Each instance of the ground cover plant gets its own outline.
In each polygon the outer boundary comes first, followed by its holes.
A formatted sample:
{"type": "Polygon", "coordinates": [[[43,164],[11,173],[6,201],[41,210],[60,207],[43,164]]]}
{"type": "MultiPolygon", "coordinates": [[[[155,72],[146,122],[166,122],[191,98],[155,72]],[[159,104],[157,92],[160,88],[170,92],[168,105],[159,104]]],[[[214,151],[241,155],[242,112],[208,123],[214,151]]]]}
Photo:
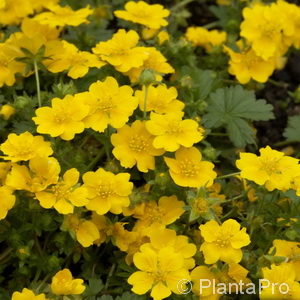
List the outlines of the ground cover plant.
{"type": "Polygon", "coordinates": [[[300,115],[300,7],[298,1],[220,0],[164,0],[159,1],[93,0],[0,0],[0,300],[77,300],[246,299],[300,299],[300,115]]]}

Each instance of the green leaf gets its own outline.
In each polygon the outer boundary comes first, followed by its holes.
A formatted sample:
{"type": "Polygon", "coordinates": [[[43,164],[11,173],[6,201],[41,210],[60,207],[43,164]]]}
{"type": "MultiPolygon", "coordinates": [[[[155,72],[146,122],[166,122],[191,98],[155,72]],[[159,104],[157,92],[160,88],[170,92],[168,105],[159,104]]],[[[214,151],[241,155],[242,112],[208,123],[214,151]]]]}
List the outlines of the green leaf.
{"type": "Polygon", "coordinates": [[[186,66],[182,68],[181,73],[184,77],[184,75],[190,77],[192,82],[192,88],[195,89],[198,100],[202,100],[206,99],[209,94],[215,87],[219,82],[218,83],[217,75],[214,71],[210,70],[204,70],[186,66]]]}
{"type": "Polygon", "coordinates": [[[210,95],[208,102],[207,113],[203,118],[204,125],[209,128],[225,127],[230,139],[236,147],[243,147],[249,144],[255,144],[255,133],[251,125],[250,121],[265,121],[274,117],[272,111],[273,107],[264,100],[262,99],[256,101],[255,92],[246,90],[241,86],[238,85],[227,88],[220,88],[210,95]]]}
{"type": "Polygon", "coordinates": [[[287,141],[300,141],[300,115],[298,116],[293,116],[289,117],[288,121],[288,125],[283,134],[287,141]]]}

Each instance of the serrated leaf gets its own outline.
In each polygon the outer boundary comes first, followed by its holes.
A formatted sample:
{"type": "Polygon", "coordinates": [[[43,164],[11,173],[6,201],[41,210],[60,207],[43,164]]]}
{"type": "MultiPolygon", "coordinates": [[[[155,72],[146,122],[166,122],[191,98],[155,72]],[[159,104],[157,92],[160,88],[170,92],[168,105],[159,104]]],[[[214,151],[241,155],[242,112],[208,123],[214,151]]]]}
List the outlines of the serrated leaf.
{"type": "Polygon", "coordinates": [[[254,134],[255,134],[254,130],[251,127],[245,120],[238,118],[234,119],[232,119],[228,124],[226,128],[229,136],[234,145],[238,147],[243,147],[247,144],[255,144],[254,134]]]}
{"type": "Polygon", "coordinates": [[[187,66],[182,68],[182,75],[188,75],[192,80],[192,87],[196,90],[197,98],[202,100],[206,99],[209,94],[215,87],[218,83],[216,74],[214,71],[210,70],[205,70],[188,67],[187,66]]]}
{"type": "Polygon", "coordinates": [[[246,90],[240,85],[227,88],[220,88],[211,94],[208,102],[207,113],[203,118],[204,125],[208,128],[216,128],[221,126],[225,127],[231,140],[235,146],[240,147],[255,143],[255,133],[249,121],[265,121],[274,117],[272,111],[273,107],[264,100],[256,100],[254,92],[246,90]]]}
{"type": "Polygon", "coordinates": [[[283,134],[283,135],[287,140],[288,141],[300,141],[300,115],[298,116],[293,116],[289,117],[288,121],[288,125],[283,134]]]}

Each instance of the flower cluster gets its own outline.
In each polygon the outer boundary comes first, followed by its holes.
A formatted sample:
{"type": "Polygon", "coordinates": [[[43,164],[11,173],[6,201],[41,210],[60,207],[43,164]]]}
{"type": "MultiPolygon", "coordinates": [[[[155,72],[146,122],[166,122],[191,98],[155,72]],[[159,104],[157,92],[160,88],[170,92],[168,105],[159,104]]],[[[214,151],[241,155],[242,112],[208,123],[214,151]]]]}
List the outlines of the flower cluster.
{"type": "MultiPolygon", "coordinates": [[[[276,69],[283,68],[290,48],[300,49],[300,7],[281,0],[268,1],[216,0],[217,5],[209,8],[218,21],[193,26],[193,7],[198,5],[197,1],[167,1],[164,5],[141,1],[94,1],[91,9],[89,0],[63,2],[75,6],[61,5],[58,0],[0,0],[0,175],[0,226],[1,254],[0,299],[24,300],[77,299],[132,299],[135,294],[156,300],[175,298],[218,300],[223,296],[215,293],[216,284],[225,284],[222,294],[240,291],[228,289],[230,284],[249,284],[261,278],[275,284],[262,290],[259,299],[298,299],[300,292],[300,259],[299,224],[300,165],[292,147],[276,150],[257,139],[251,121],[264,121],[272,117],[271,104],[256,99],[249,87],[258,89],[263,85],[249,84],[247,90],[229,79],[233,74],[239,83],[246,84],[252,79],[261,83],[266,82],[276,69]],[[283,297],[278,286],[281,282],[287,284],[290,293],[283,297]],[[201,278],[213,282],[206,290],[199,287],[201,278]],[[191,288],[186,283],[192,284],[193,296],[179,295],[191,288]],[[258,144],[259,155],[253,153],[258,144]]],[[[298,120],[290,128],[294,135],[282,144],[298,141],[298,120]]],[[[297,103],[299,95],[288,86],[285,92],[297,103]]],[[[206,7],[210,1],[204,1],[201,6],[206,7]]],[[[275,83],[280,89],[283,83],[275,83]]]]}
{"type": "MultiPolygon", "coordinates": [[[[69,269],[63,269],[55,274],[52,279],[50,287],[51,291],[55,296],[74,295],[79,295],[83,293],[86,287],[84,285],[82,279],[73,279],[72,274],[69,269]]],[[[50,298],[46,298],[45,294],[43,293],[37,295],[31,290],[25,288],[20,292],[14,292],[12,296],[11,300],[24,300],[28,299],[33,300],[50,300],[50,298]]]]}
{"type": "Polygon", "coordinates": [[[227,36],[226,32],[222,32],[217,30],[209,30],[205,28],[201,27],[189,27],[185,35],[187,40],[191,42],[194,46],[199,47],[204,47],[206,51],[211,51],[215,47],[219,46],[225,43],[227,38],[227,36]]]}
{"type": "Polygon", "coordinates": [[[245,84],[252,79],[262,83],[267,81],[275,69],[281,69],[285,64],[284,56],[290,47],[299,48],[300,44],[299,31],[300,9],[297,5],[289,3],[283,0],[278,0],[276,3],[266,4],[255,2],[249,7],[244,8],[243,13],[244,19],[240,27],[241,30],[240,35],[244,40],[238,42],[239,53],[225,46],[225,50],[230,57],[229,66],[229,73],[235,76],[240,83],[245,84]]]}
{"type": "MultiPolygon", "coordinates": [[[[20,9],[15,9],[12,1],[6,1],[7,7],[2,8],[6,17],[1,18],[1,23],[4,24],[18,23],[22,22],[21,27],[21,31],[12,34],[4,42],[0,43],[0,65],[4,68],[0,76],[0,87],[4,85],[12,86],[15,82],[17,73],[25,77],[31,74],[28,70],[28,65],[42,65],[50,71],[55,73],[59,72],[68,71],[68,76],[75,78],[83,77],[87,73],[89,68],[94,67],[99,68],[106,64],[100,61],[95,55],[89,52],[78,50],[76,46],[63,40],[59,36],[64,26],[76,26],[87,22],[87,18],[92,12],[91,8],[86,8],[74,11],[68,6],[61,7],[57,4],[48,1],[46,6],[40,4],[35,7],[35,1],[29,1],[32,8],[20,15],[21,19],[16,16],[12,16],[12,13],[16,11],[20,12],[20,9]],[[28,15],[32,14],[35,10],[39,10],[44,7],[50,11],[37,14],[34,18],[24,18],[28,15]],[[4,20],[9,17],[12,19],[4,20]]],[[[2,15],[1,8],[0,15],[2,15]]]]}
{"type": "Polygon", "coordinates": [[[236,161],[237,166],[241,171],[241,177],[255,182],[260,185],[264,185],[270,191],[276,189],[285,191],[292,188],[296,190],[299,195],[300,173],[300,169],[299,160],[295,158],[287,156],[282,152],[274,150],[268,146],[260,149],[260,157],[252,153],[240,153],[240,159],[236,161]]]}

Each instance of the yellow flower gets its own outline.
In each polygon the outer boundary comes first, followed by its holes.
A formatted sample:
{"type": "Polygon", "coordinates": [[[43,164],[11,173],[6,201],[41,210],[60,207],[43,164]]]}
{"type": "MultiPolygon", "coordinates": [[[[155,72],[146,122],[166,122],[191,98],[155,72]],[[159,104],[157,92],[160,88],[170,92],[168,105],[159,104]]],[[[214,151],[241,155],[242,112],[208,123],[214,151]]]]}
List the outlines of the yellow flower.
{"type": "Polygon", "coordinates": [[[8,174],[11,169],[12,165],[12,163],[8,162],[0,162],[0,184],[3,185],[5,184],[6,178],[8,174]]]}
{"type": "Polygon", "coordinates": [[[169,169],[170,174],[175,183],[180,186],[187,187],[196,187],[198,188],[204,186],[208,187],[212,185],[215,178],[217,174],[213,170],[214,166],[211,162],[205,161],[201,161],[202,156],[200,152],[197,148],[194,147],[190,148],[181,148],[175,152],[175,159],[164,157],[164,159],[169,169]]]}
{"type": "Polygon", "coordinates": [[[248,7],[244,8],[243,12],[244,20],[241,24],[241,36],[245,38],[251,45],[257,56],[262,57],[265,61],[271,57],[283,55],[286,51],[286,47],[283,42],[283,36],[282,32],[283,28],[283,18],[282,13],[275,4],[269,5],[263,5],[260,3],[252,5],[254,6],[248,7]]]}
{"type": "Polygon", "coordinates": [[[204,255],[206,265],[207,264],[212,264],[220,260],[229,263],[237,263],[241,261],[242,257],[242,252],[241,248],[250,244],[250,240],[249,236],[246,232],[246,228],[240,228],[240,224],[236,221],[231,219],[225,221],[221,226],[214,220],[212,220],[199,227],[204,241],[200,248],[204,255]]]}
{"type": "Polygon", "coordinates": [[[236,263],[229,263],[228,265],[228,269],[226,273],[226,277],[229,282],[234,282],[239,283],[241,282],[246,283],[250,283],[251,281],[247,276],[249,272],[249,271],[240,265],[236,263]]]}
{"type": "Polygon", "coordinates": [[[169,10],[165,9],[162,5],[158,4],[149,5],[149,4],[143,1],[133,2],[135,1],[130,1],[125,4],[125,11],[119,10],[114,12],[115,16],[121,19],[144,25],[145,26],[152,29],[158,29],[163,26],[168,26],[168,22],[164,19],[169,16],[170,12],[169,10]]]}
{"type": "Polygon", "coordinates": [[[117,133],[111,136],[111,141],[114,147],[113,151],[113,155],[119,160],[121,165],[126,168],[131,168],[137,164],[138,171],[144,172],[148,172],[149,169],[154,171],[155,165],[155,161],[154,157],[164,154],[164,149],[155,149],[152,144],[153,142],[154,136],[147,131],[145,127],[145,122],[137,120],[130,126],[126,125],[117,131],[117,133]]]}
{"type": "Polygon", "coordinates": [[[270,269],[266,267],[262,269],[263,274],[263,278],[268,281],[268,287],[263,288],[260,294],[260,299],[263,300],[276,299],[280,300],[285,299],[291,299],[295,300],[299,299],[300,291],[300,284],[296,280],[296,276],[295,271],[290,264],[282,264],[278,266],[272,264],[270,269]],[[282,283],[285,286],[281,286],[282,283]],[[283,295],[282,290],[284,293],[283,295]]]}
{"type": "Polygon", "coordinates": [[[22,19],[31,14],[34,12],[34,7],[31,2],[32,1],[28,1],[24,2],[24,0],[1,0],[0,3],[0,16],[1,24],[4,25],[8,25],[19,24],[22,20],[22,19]]]}
{"type": "Polygon", "coordinates": [[[80,94],[76,94],[75,96],[67,95],[62,99],[56,98],[52,99],[52,107],[41,107],[36,110],[36,117],[32,118],[34,122],[38,125],[37,130],[38,133],[48,134],[53,137],[59,136],[65,140],[70,140],[74,138],[75,134],[80,133],[84,131],[84,127],[83,118],[87,116],[89,110],[88,106],[84,104],[80,94]]]}
{"type": "Polygon", "coordinates": [[[300,7],[295,4],[289,3],[283,0],[279,0],[276,2],[276,6],[281,13],[281,16],[283,19],[282,23],[283,27],[283,39],[284,43],[288,46],[294,45],[297,49],[299,49],[300,43],[300,36],[299,32],[300,24],[300,7]]]}
{"type": "Polygon", "coordinates": [[[215,293],[215,290],[214,290],[219,282],[219,279],[215,271],[206,266],[199,266],[192,270],[191,274],[192,284],[193,282],[192,289],[193,293],[200,296],[202,300],[218,300],[221,296],[221,294],[215,293]],[[207,280],[211,283],[209,287],[204,287],[200,286],[201,280],[207,280]]]}
{"type": "Polygon", "coordinates": [[[262,83],[266,82],[272,74],[276,68],[276,64],[277,60],[275,57],[270,57],[266,60],[265,60],[259,56],[257,56],[253,49],[244,50],[238,53],[233,51],[229,47],[224,47],[225,51],[229,54],[230,58],[229,63],[229,70],[228,70],[230,74],[235,76],[240,83],[245,84],[249,82],[252,79],[262,83]]]}
{"type": "MultiPolygon", "coordinates": [[[[230,263],[222,268],[221,270],[214,265],[210,267],[204,266],[198,266],[191,272],[191,276],[193,284],[193,292],[198,295],[200,295],[201,299],[208,300],[215,300],[220,298],[222,294],[217,292],[219,282],[227,285],[232,284],[229,289],[226,289],[227,294],[231,294],[239,292],[233,284],[236,283],[238,284],[243,283],[244,285],[251,282],[247,277],[248,271],[240,265],[235,263],[230,263]],[[210,286],[204,285],[200,287],[201,280],[210,280],[210,286]]],[[[241,288],[245,288],[245,286],[241,286],[241,288]]]]}
{"type": "Polygon", "coordinates": [[[97,131],[102,132],[110,125],[114,128],[120,128],[124,126],[138,105],[136,97],[133,97],[133,91],[131,87],[126,85],[119,87],[118,82],[112,77],[108,76],[104,81],[98,81],[92,84],[89,88],[89,93],[86,94],[85,100],[85,104],[89,106],[89,114],[84,120],[85,126],[97,131]]]}
{"type": "Polygon", "coordinates": [[[16,198],[12,193],[13,192],[12,189],[6,186],[1,186],[0,189],[0,220],[5,218],[9,210],[14,206],[16,198]]]}
{"type": "Polygon", "coordinates": [[[44,24],[42,24],[35,20],[30,18],[27,18],[22,21],[21,28],[22,33],[24,33],[27,37],[32,38],[34,39],[37,35],[42,36],[48,41],[58,40],[59,36],[61,32],[61,29],[44,24]]]}
{"type": "Polygon", "coordinates": [[[175,251],[173,247],[165,247],[155,251],[151,246],[151,244],[145,244],[141,246],[140,251],[134,255],[133,260],[136,267],[140,270],[132,274],[128,279],[129,284],[133,285],[132,291],[137,294],[140,295],[144,294],[151,289],[151,297],[155,300],[160,300],[170,296],[172,292],[178,294],[179,294],[178,287],[178,282],[182,279],[189,279],[190,277],[188,272],[184,265],[184,259],[182,255],[175,251]]]}
{"type": "Polygon", "coordinates": [[[29,160],[29,169],[24,165],[13,165],[11,170],[8,174],[6,180],[6,185],[14,189],[19,190],[25,190],[33,193],[42,191],[48,187],[49,185],[56,184],[58,180],[60,171],[60,166],[57,160],[53,157],[47,158],[43,158],[37,157],[29,160]]]}
{"type": "Polygon", "coordinates": [[[54,207],[58,212],[62,214],[66,214],[73,213],[74,209],[74,206],[79,207],[86,205],[88,203],[87,196],[87,192],[85,188],[81,187],[77,187],[79,176],[79,172],[74,168],[73,168],[65,172],[63,179],[48,189],[34,194],[39,201],[41,206],[48,209],[54,207]]]}
{"type": "Polygon", "coordinates": [[[136,47],[138,43],[139,39],[138,33],[133,30],[127,32],[123,29],[119,29],[113,36],[110,40],[104,42],[100,42],[92,49],[95,54],[103,61],[105,61],[114,66],[118,71],[123,72],[127,72],[132,68],[136,68],[140,67],[148,56],[148,53],[144,50],[147,48],[141,47],[136,47]]]}
{"type": "MultiPolygon", "coordinates": [[[[146,111],[153,111],[160,114],[171,113],[177,113],[183,110],[185,104],[177,99],[178,94],[176,88],[172,87],[169,88],[164,84],[157,86],[156,87],[152,85],[148,87],[147,100],[146,111]]],[[[144,89],[135,91],[135,95],[138,99],[139,103],[139,107],[142,112],[146,108],[144,107],[145,95],[145,87],[142,88],[144,89]]]]}
{"type": "Polygon", "coordinates": [[[151,229],[148,229],[148,235],[150,238],[150,244],[153,249],[159,250],[166,247],[171,247],[184,258],[184,265],[186,269],[190,269],[194,268],[195,264],[193,257],[196,253],[197,249],[196,246],[188,241],[188,237],[183,235],[177,235],[175,230],[168,229],[160,227],[161,228],[156,228],[152,227],[151,229]]]}
{"type": "Polygon", "coordinates": [[[130,203],[129,196],[132,192],[133,184],[129,181],[130,177],[130,173],[120,173],[116,175],[101,168],[94,172],[88,172],[83,175],[84,187],[87,189],[89,202],[86,206],[86,208],[95,212],[100,215],[104,215],[109,211],[115,214],[120,214],[123,207],[128,207],[130,203]]]}
{"type": "Polygon", "coordinates": [[[244,189],[247,194],[247,197],[250,202],[254,202],[258,200],[258,195],[257,197],[255,189],[248,184],[247,180],[242,178],[242,177],[238,175],[239,176],[236,176],[242,183],[244,189]]]}
{"type": "Polygon", "coordinates": [[[13,106],[6,104],[2,106],[0,110],[0,115],[4,118],[2,119],[8,120],[15,112],[15,108],[13,106]]]}
{"type": "Polygon", "coordinates": [[[125,251],[127,254],[125,258],[126,263],[129,265],[133,263],[133,258],[134,254],[138,252],[142,244],[147,243],[151,240],[149,238],[144,231],[144,228],[135,225],[131,232],[127,230],[124,227],[125,223],[116,222],[118,223],[115,223],[112,231],[112,235],[113,241],[118,248],[122,251],[125,251]]]}
{"type": "Polygon", "coordinates": [[[86,220],[78,218],[76,215],[75,215],[70,214],[66,215],[63,223],[61,227],[62,230],[65,231],[67,230],[70,231],[72,238],[75,235],[76,240],[84,247],[88,247],[92,245],[97,243],[101,237],[99,230],[94,222],[90,220],[86,220]]]}
{"type": "Polygon", "coordinates": [[[273,243],[273,248],[271,249],[275,248],[276,250],[275,256],[279,256],[286,257],[287,261],[287,263],[292,265],[296,273],[296,280],[300,282],[300,244],[299,242],[295,242],[282,240],[274,240],[273,243]]]}
{"type": "Polygon", "coordinates": [[[144,27],[142,30],[141,35],[144,40],[148,40],[151,39],[157,34],[158,30],[159,29],[152,29],[144,27]]]}
{"type": "MultiPolygon", "coordinates": [[[[22,32],[17,32],[13,34],[6,40],[6,44],[12,47],[13,47],[17,54],[16,55],[17,58],[28,57],[27,53],[23,53],[25,52],[21,49],[25,49],[27,50],[33,55],[37,55],[39,51],[42,47],[46,47],[47,41],[47,40],[43,35],[38,32],[33,36],[29,36],[25,34],[22,32]]],[[[29,72],[26,73],[24,69],[23,74],[24,75],[28,75],[29,72]]],[[[22,62],[23,68],[25,68],[26,64],[22,62]]]]}
{"type": "Polygon", "coordinates": [[[54,73],[62,72],[63,71],[68,70],[68,76],[74,79],[80,78],[86,75],[90,68],[95,67],[100,68],[106,64],[106,63],[99,60],[97,56],[89,52],[85,51],[79,51],[77,47],[74,45],[65,41],[57,42],[50,44],[51,48],[48,46],[45,53],[45,56],[50,58],[43,62],[48,70],[54,73]]]}
{"type": "Polygon", "coordinates": [[[35,16],[34,19],[35,20],[42,24],[46,24],[54,27],[58,26],[63,27],[67,25],[72,26],[78,26],[84,23],[88,23],[87,17],[93,13],[93,10],[88,7],[83,8],[76,11],[72,10],[71,7],[67,6],[61,7],[63,6],[55,5],[47,5],[48,12],[43,12],[35,16]]]}
{"type": "Polygon", "coordinates": [[[163,148],[164,150],[172,152],[178,150],[180,146],[189,147],[203,139],[203,134],[202,136],[203,129],[199,128],[197,122],[193,120],[189,119],[183,120],[182,119],[184,113],[179,112],[177,113],[161,115],[151,112],[150,120],[146,122],[145,126],[148,131],[155,136],[153,142],[153,146],[157,149],[163,148]]]}
{"type": "Polygon", "coordinates": [[[300,196],[300,176],[299,172],[298,172],[295,177],[294,177],[292,181],[292,185],[291,188],[292,188],[296,191],[296,195],[299,196],[300,196]]]}
{"type": "MultiPolygon", "coordinates": [[[[45,51],[43,56],[47,56],[48,52],[51,48],[53,43],[57,43],[59,35],[61,30],[56,28],[51,27],[47,25],[43,25],[36,21],[35,20],[27,18],[23,20],[21,27],[22,32],[18,32],[14,33],[7,39],[5,43],[11,47],[16,52],[11,54],[19,58],[29,56],[23,51],[23,47],[34,55],[41,55],[41,48],[43,47],[45,51]]],[[[25,63],[22,63],[24,70],[26,66],[25,63]]],[[[43,59],[43,63],[47,61],[43,59]]],[[[25,73],[25,70],[22,72],[25,73]]]]}
{"type": "Polygon", "coordinates": [[[34,13],[34,11],[39,11],[43,8],[45,8],[49,5],[54,4],[58,2],[58,0],[49,0],[45,1],[41,0],[30,0],[26,1],[22,0],[0,0],[0,16],[1,24],[6,25],[18,24],[26,17],[34,13]]]}
{"type": "Polygon", "coordinates": [[[178,200],[176,196],[163,196],[158,200],[158,204],[156,201],[150,201],[144,202],[134,207],[132,213],[133,213],[133,217],[138,219],[138,221],[135,225],[146,228],[154,225],[158,225],[165,226],[170,224],[176,221],[184,212],[184,202],[178,200]]]}
{"type": "Polygon", "coordinates": [[[19,53],[17,49],[13,46],[8,44],[9,43],[0,43],[0,87],[1,87],[5,84],[9,86],[12,86],[15,82],[15,77],[16,73],[20,73],[23,72],[24,68],[24,64],[16,61],[15,59],[18,55],[19,53]]]}
{"type": "Polygon", "coordinates": [[[9,134],[6,141],[0,145],[0,149],[6,156],[2,156],[3,159],[13,161],[11,162],[26,161],[36,157],[47,157],[53,154],[53,150],[52,150],[50,142],[45,142],[43,136],[33,136],[30,132],[26,132],[19,135],[17,135],[14,133],[9,134]]]}
{"type": "Polygon", "coordinates": [[[300,170],[298,163],[298,159],[287,156],[282,152],[274,150],[268,146],[260,149],[260,156],[250,153],[240,153],[240,159],[236,161],[236,165],[241,171],[241,177],[246,179],[251,180],[260,185],[264,185],[270,191],[277,189],[282,190],[286,190],[290,188],[292,179],[299,174],[300,170]]]}
{"type": "Polygon", "coordinates": [[[51,286],[51,291],[56,295],[78,295],[83,293],[85,289],[84,282],[82,279],[73,279],[72,275],[69,269],[64,269],[56,273],[52,279],[51,286]]]}
{"type": "Polygon", "coordinates": [[[91,220],[93,223],[97,228],[99,232],[100,236],[94,243],[98,246],[102,243],[106,241],[107,237],[111,235],[112,229],[112,225],[109,218],[103,215],[98,215],[97,213],[93,212],[92,214],[92,218],[91,220]]]}
{"type": "Polygon", "coordinates": [[[169,41],[170,37],[167,31],[163,31],[159,32],[157,36],[159,45],[161,45],[165,43],[167,41],[169,41]]]}
{"type": "Polygon", "coordinates": [[[49,298],[46,298],[45,294],[43,294],[35,295],[33,291],[26,288],[25,288],[21,291],[23,292],[14,292],[12,296],[11,300],[46,300],[49,298]]]}
{"type": "Polygon", "coordinates": [[[211,51],[213,47],[219,46],[226,42],[227,36],[226,32],[222,32],[217,30],[207,30],[206,28],[200,27],[189,27],[187,30],[186,35],[185,35],[187,40],[191,42],[194,46],[199,46],[204,47],[207,51],[211,51]]]}
{"type": "Polygon", "coordinates": [[[127,72],[120,70],[121,72],[125,72],[125,75],[128,75],[132,83],[133,82],[134,83],[138,81],[144,69],[145,70],[149,70],[147,69],[154,71],[156,78],[157,82],[162,80],[162,75],[167,74],[175,73],[175,71],[173,67],[167,62],[167,60],[160,51],[153,47],[148,47],[143,49],[144,54],[146,54],[146,56],[141,65],[137,67],[133,67],[127,72]]]}

